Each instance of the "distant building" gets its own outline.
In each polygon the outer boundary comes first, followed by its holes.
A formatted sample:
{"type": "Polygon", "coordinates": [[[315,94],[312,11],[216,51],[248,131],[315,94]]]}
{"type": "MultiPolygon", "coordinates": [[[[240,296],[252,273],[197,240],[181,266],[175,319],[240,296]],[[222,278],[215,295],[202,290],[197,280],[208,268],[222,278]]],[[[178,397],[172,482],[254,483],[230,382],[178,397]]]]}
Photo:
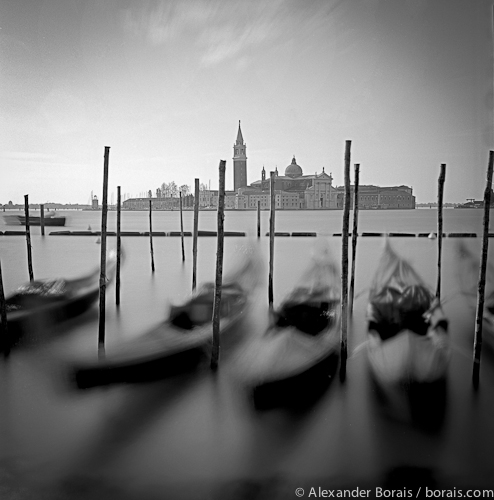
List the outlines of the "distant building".
{"type": "Polygon", "coordinates": [[[96,195],[92,198],[92,203],[91,208],[94,210],[98,210],[99,206],[98,203],[98,199],[96,195]]]}
{"type": "MultiPolygon", "coordinates": [[[[412,188],[404,185],[387,187],[383,187],[371,185],[362,185],[358,187],[359,201],[359,209],[415,209],[415,198],[412,188]]],[[[344,186],[336,187],[337,193],[337,208],[342,210],[344,202],[344,186]]],[[[354,186],[350,186],[350,205],[353,209],[354,197],[354,186]]]]}
{"type": "MultiPolygon", "coordinates": [[[[277,209],[337,209],[337,192],[332,185],[333,177],[325,172],[323,167],[321,174],[316,173],[304,176],[302,168],[298,165],[294,156],[290,164],[286,167],[284,175],[279,175],[276,168],[274,172],[275,205],[277,209]]],[[[270,179],[266,179],[266,172],[263,166],[260,180],[254,182],[248,187],[238,189],[236,208],[241,209],[256,208],[259,200],[261,208],[270,208],[270,179]]]]}
{"type": "MultiPolygon", "coordinates": [[[[218,202],[218,190],[201,190],[199,193],[199,208],[217,208],[218,202]]],[[[237,193],[234,191],[225,191],[225,209],[234,209],[236,202],[236,197],[237,193]]]]}
{"type": "Polygon", "coordinates": [[[244,142],[240,125],[240,120],[239,124],[236,142],[233,147],[234,152],[233,161],[234,187],[234,191],[237,191],[237,189],[247,186],[247,166],[246,145],[244,142]]]}
{"type": "MultiPolygon", "coordinates": [[[[167,197],[155,198],[143,197],[141,198],[130,198],[122,202],[122,208],[125,210],[149,210],[149,202],[151,199],[152,209],[155,210],[179,210],[180,206],[180,197],[167,197]]],[[[188,195],[182,198],[182,207],[187,208],[193,206],[193,195],[188,195]]]]}
{"type": "MultiPolygon", "coordinates": [[[[277,167],[274,171],[275,208],[279,210],[298,210],[302,209],[317,210],[343,209],[344,199],[344,187],[334,187],[332,174],[326,174],[324,166],[320,173],[305,175],[294,155],[291,162],[285,169],[284,175],[279,175],[277,167]]],[[[225,191],[225,209],[237,209],[241,210],[256,209],[259,203],[261,209],[269,209],[271,205],[270,196],[270,178],[266,178],[266,171],[263,165],[260,179],[247,186],[247,164],[246,147],[239,122],[237,137],[233,149],[233,163],[234,191],[225,191]]],[[[385,187],[370,185],[361,185],[359,189],[359,209],[415,209],[415,200],[412,188],[404,185],[385,187]]],[[[149,200],[152,200],[153,210],[171,210],[179,208],[179,199],[175,197],[164,198],[161,192],[157,189],[157,198],[134,198],[123,201],[123,209],[142,210],[149,209],[149,200]]],[[[215,209],[218,205],[218,190],[203,189],[199,190],[199,207],[203,209],[215,209]]],[[[194,203],[194,195],[188,195],[184,201],[183,207],[192,207],[194,203]]],[[[354,186],[350,186],[351,209],[353,207],[354,186]]]]}

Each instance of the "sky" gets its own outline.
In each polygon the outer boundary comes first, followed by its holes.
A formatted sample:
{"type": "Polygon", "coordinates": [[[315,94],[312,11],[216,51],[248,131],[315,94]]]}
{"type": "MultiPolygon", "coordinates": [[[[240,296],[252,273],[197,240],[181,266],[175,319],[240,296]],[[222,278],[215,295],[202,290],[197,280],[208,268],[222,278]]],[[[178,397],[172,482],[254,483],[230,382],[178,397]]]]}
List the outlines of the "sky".
{"type": "Polygon", "coordinates": [[[0,203],[23,203],[25,193],[31,202],[89,203],[92,192],[102,200],[104,146],[109,146],[109,199],[115,197],[119,185],[125,198],[153,191],[166,181],[193,186],[195,177],[215,190],[218,185],[219,160],[227,160],[226,189],[233,189],[233,148],[240,120],[247,151],[247,183],[260,179],[262,168],[282,174],[294,155],[305,174],[332,172],[334,185],[343,186],[345,142],[351,140],[351,164],[360,163],[360,184],[412,186],[417,203],[436,200],[440,164],[446,163],[445,202],[463,202],[468,198],[483,198],[489,153],[493,147],[493,0],[3,0],[0,4],[0,203]]]}

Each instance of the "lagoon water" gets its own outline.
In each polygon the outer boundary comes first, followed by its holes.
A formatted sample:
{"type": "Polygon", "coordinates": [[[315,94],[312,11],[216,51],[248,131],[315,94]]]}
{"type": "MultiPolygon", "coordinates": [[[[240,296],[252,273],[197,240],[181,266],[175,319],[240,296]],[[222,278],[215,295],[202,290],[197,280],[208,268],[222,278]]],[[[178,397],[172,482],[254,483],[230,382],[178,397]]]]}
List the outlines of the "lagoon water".
{"type": "MultiPolygon", "coordinates": [[[[298,498],[294,490],[304,488],[304,499],[317,489],[366,488],[374,498],[377,487],[408,494],[404,481],[413,481],[413,495],[422,487],[447,489],[458,496],[469,488],[494,490],[494,356],[484,343],[479,391],[473,391],[471,382],[473,337],[475,326],[475,297],[465,295],[478,278],[460,262],[455,248],[460,238],[443,239],[442,299],[450,327],[452,357],[448,375],[446,417],[441,429],[434,434],[390,418],[382,410],[370,380],[364,351],[366,295],[384,244],[384,237],[367,237],[358,239],[355,288],[357,293],[349,335],[349,356],[345,383],[335,377],[322,397],[309,408],[257,410],[235,377],[235,357],[243,343],[222,346],[219,371],[214,375],[207,366],[193,373],[151,383],[100,388],[83,391],[72,390],[67,381],[67,367],[72,360],[97,356],[98,312],[96,304],[88,313],[50,331],[48,338],[13,351],[8,359],[0,359],[0,498],[5,499],[282,499],[298,498]]],[[[126,339],[136,337],[164,318],[169,304],[184,301],[192,289],[192,237],[185,238],[186,263],[182,263],[180,237],[154,237],[155,272],[151,273],[149,237],[124,237],[120,309],[115,308],[114,287],[107,289],[106,350],[126,339]]],[[[277,211],[276,231],[315,231],[318,237],[277,237],[275,242],[274,291],[275,307],[296,282],[307,262],[307,257],[321,245],[328,245],[339,263],[341,259],[341,225],[342,212],[277,211]]],[[[49,235],[60,228],[47,228],[43,238],[38,227],[31,227],[34,278],[77,277],[98,266],[100,249],[95,237],[49,235]]],[[[225,238],[225,272],[254,247],[259,253],[264,277],[253,300],[255,306],[240,329],[243,338],[261,333],[267,323],[268,222],[270,213],[262,212],[262,238],[256,239],[256,212],[226,212],[225,231],[246,231],[247,237],[225,238]]],[[[427,233],[437,230],[437,210],[419,209],[412,211],[360,211],[359,232],[394,232],[427,233]]],[[[28,280],[26,242],[23,236],[0,236],[0,254],[4,286],[7,293],[28,280]]],[[[427,283],[436,288],[437,242],[426,238],[392,238],[393,248],[410,260],[427,283]]],[[[444,232],[476,232],[478,238],[461,239],[470,251],[480,258],[482,210],[444,210],[444,232]]],[[[202,237],[198,241],[198,283],[213,280],[216,256],[216,238],[202,237]]],[[[66,230],[100,230],[101,212],[67,212],[66,230]]],[[[122,212],[122,231],[148,231],[147,212],[122,212]]],[[[179,212],[154,212],[153,231],[179,231],[179,212]]],[[[200,212],[199,229],[216,230],[216,212],[200,212]]],[[[184,231],[192,231],[193,212],[184,212],[184,231]]],[[[116,230],[116,212],[109,212],[108,231],[116,230]]],[[[0,231],[15,229],[0,222],[0,231]]],[[[115,245],[115,237],[108,237],[109,249],[115,245]]]]}

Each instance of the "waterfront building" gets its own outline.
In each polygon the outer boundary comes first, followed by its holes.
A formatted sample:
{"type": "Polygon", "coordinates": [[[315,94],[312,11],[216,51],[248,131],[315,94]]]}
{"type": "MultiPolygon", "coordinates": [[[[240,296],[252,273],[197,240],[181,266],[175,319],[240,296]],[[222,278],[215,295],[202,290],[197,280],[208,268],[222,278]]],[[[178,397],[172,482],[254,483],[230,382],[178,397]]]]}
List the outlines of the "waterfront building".
{"type": "MultiPolygon", "coordinates": [[[[199,191],[199,208],[216,208],[218,204],[218,200],[219,194],[218,190],[212,190],[207,189],[199,191]]],[[[236,204],[236,199],[237,193],[234,191],[225,191],[225,209],[234,209],[236,204]]]]}
{"type": "MultiPolygon", "coordinates": [[[[280,176],[276,167],[275,171],[274,188],[277,209],[337,209],[337,193],[332,184],[333,179],[331,174],[326,174],[324,167],[321,173],[316,173],[309,175],[304,175],[302,168],[297,163],[294,155],[291,162],[285,169],[284,174],[280,176]]],[[[256,208],[258,200],[263,208],[270,208],[269,188],[271,179],[266,179],[266,172],[263,166],[260,180],[254,182],[248,187],[238,190],[236,209],[256,208]]]]}
{"type": "MultiPolygon", "coordinates": [[[[274,174],[275,208],[279,210],[320,210],[343,209],[344,197],[344,187],[333,186],[333,178],[331,172],[328,176],[323,166],[322,171],[311,174],[304,174],[302,167],[298,164],[294,155],[291,162],[285,169],[282,176],[275,167],[274,174]]],[[[247,163],[246,146],[239,121],[236,141],[233,147],[233,170],[234,190],[225,192],[225,209],[237,209],[242,210],[257,209],[258,203],[261,209],[269,209],[271,205],[270,196],[270,177],[267,178],[265,167],[261,170],[261,178],[247,185],[247,163]]],[[[415,200],[412,188],[404,185],[384,187],[362,184],[359,188],[359,209],[415,209],[415,200]]],[[[169,210],[178,208],[178,197],[158,198],[136,198],[124,200],[123,209],[140,210],[149,209],[149,199],[152,199],[153,210],[169,210]]],[[[199,190],[199,208],[204,209],[215,209],[218,205],[218,190],[203,189],[199,190]]],[[[190,207],[194,205],[194,196],[189,194],[183,207],[190,207]]],[[[353,208],[354,186],[350,186],[351,209],[353,208]]]]}
{"type": "MultiPolygon", "coordinates": [[[[122,209],[127,210],[149,210],[149,200],[151,200],[152,210],[178,210],[180,207],[180,201],[179,197],[166,197],[156,198],[142,197],[140,198],[130,198],[122,202],[122,209]]],[[[193,206],[193,195],[188,195],[182,198],[182,206],[185,208],[193,206]]]]}
{"type": "MultiPolygon", "coordinates": [[[[415,209],[416,203],[412,188],[404,185],[396,186],[383,187],[371,185],[362,185],[358,187],[359,197],[359,209],[415,209]]],[[[336,187],[337,195],[337,208],[342,210],[344,202],[344,186],[336,187]]],[[[354,197],[354,185],[350,186],[350,205],[353,209],[354,197]]]]}

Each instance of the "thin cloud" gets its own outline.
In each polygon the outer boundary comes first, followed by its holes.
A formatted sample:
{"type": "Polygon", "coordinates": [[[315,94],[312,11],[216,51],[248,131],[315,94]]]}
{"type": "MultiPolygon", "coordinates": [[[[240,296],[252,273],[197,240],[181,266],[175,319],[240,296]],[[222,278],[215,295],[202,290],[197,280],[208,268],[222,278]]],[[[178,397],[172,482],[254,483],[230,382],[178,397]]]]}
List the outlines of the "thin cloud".
{"type": "Polygon", "coordinates": [[[182,2],[178,1],[162,1],[157,3],[146,2],[138,5],[137,9],[133,8],[124,9],[122,13],[122,23],[124,30],[156,46],[163,45],[182,36],[188,36],[205,25],[206,21],[214,14],[215,9],[212,3],[199,1],[182,2]]]}
{"type": "Polygon", "coordinates": [[[61,155],[38,152],[25,152],[8,151],[0,153],[0,160],[4,161],[19,162],[29,165],[38,164],[45,164],[51,166],[88,166],[84,163],[72,162],[66,161],[61,155]]]}
{"type": "Polygon", "coordinates": [[[275,0],[268,2],[264,0],[254,0],[247,2],[238,0],[226,2],[217,0],[175,1],[163,1],[156,3],[142,3],[122,11],[122,23],[124,30],[154,46],[159,46],[186,40],[195,44],[201,65],[209,67],[243,56],[242,68],[246,66],[251,51],[277,43],[281,43],[288,37],[299,37],[303,31],[311,31],[325,21],[329,13],[340,2],[311,2],[307,4],[292,0],[275,0]]]}
{"type": "Polygon", "coordinates": [[[47,162],[61,159],[55,154],[50,154],[38,152],[22,152],[8,151],[6,152],[2,152],[0,155],[1,158],[6,160],[27,161],[38,161],[47,162]]]}

